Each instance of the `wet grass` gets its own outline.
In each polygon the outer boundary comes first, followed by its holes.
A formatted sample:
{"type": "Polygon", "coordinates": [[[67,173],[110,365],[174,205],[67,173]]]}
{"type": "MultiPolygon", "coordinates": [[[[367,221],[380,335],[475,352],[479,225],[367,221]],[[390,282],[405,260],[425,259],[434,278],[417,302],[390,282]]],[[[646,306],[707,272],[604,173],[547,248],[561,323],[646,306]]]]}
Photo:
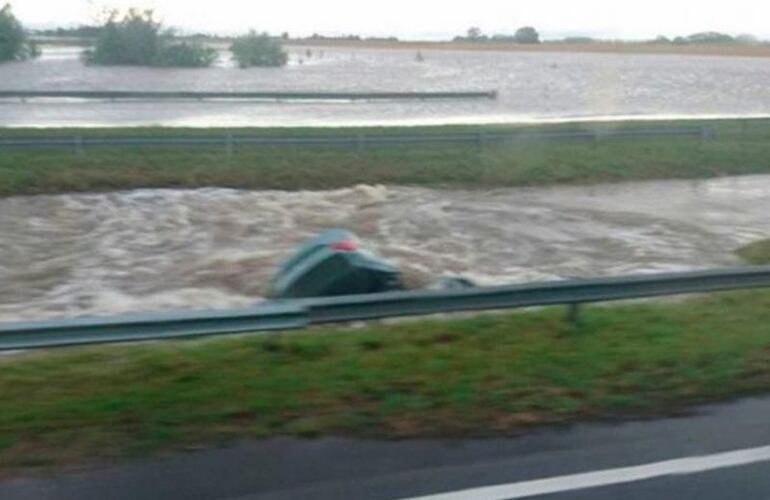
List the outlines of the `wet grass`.
{"type": "Polygon", "coordinates": [[[770,265],[770,239],[767,240],[759,241],[745,246],[737,250],[736,254],[752,265],[770,265]]]}
{"type": "Polygon", "coordinates": [[[238,147],[229,160],[223,148],[182,148],[168,147],[115,149],[89,149],[79,156],[74,147],[43,151],[0,150],[0,196],[87,191],[103,191],[151,187],[179,187],[190,188],[212,186],[250,189],[315,190],[338,188],[359,184],[378,184],[474,188],[553,184],[575,184],[673,178],[705,178],[728,175],[770,173],[770,120],[726,120],[705,122],[641,122],[618,124],[551,125],[538,127],[489,126],[341,129],[60,129],[50,130],[24,129],[0,129],[0,137],[45,135],[82,136],[125,135],[222,135],[227,133],[257,135],[331,135],[478,132],[518,129],[543,130],[607,127],[673,127],[707,125],[715,127],[718,136],[712,140],[693,138],[666,138],[606,140],[595,143],[544,143],[484,145],[422,145],[391,147],[372,147],[360,152],[354,147],[238,147]]]}
{"type": "Polygon", "coordinates": [[[216,445],[244,437],[344,435],[388,438],[507,435],[535,426],[607,418],[668,413],[685,409],[688,405],[770,390],[770,291],[716,294],[682,303],[649,303],[611,307],[586,307],[578,328],[570,329],[560,308],[526,312],[483,315],[469,319],[425,319],[351,330],[332,328],[299,333],[145,345],[74,349],[23,355],[0,360],[0,470],[9,475],[13,470],[129,458],[192,447],[216,445]]]}

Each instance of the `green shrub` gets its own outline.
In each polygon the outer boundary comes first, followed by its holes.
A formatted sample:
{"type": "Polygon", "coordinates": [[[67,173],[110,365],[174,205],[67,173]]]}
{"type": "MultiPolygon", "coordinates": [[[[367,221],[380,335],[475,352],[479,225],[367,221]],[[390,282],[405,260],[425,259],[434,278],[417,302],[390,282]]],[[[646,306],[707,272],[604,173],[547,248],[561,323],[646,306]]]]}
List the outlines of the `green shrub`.
{"type": "Polygon", "coordinates": [[[525,44],[536,44],[540,43],[540,36],[536,29],[530,26],[526,26],[518,29],[514,35],[514,39],[516,43],[525,44]]]}
{"type": "Polygon", "coordinates": [[[283,49],[280,40],[272,38],[266,33],[259,34],[253,31],[246,35],[236,38],[231,47],[232,54],[241,68],[246,68],[254,66],[261,67],[277,67],[284,66],[288,61],[288,55],[283,49]]]}
{"type": "Polygon", "coordinates": [[[736,42],[735,38],[727,34],[716,32],[701,32],[687,36],[686,39],[688,43],[697,44],[730,44],[736,42]]]}
{"type": "Polygon", "coordinates": [[[156,65],[161,66],[200,67],[208,67],[217,59],[217,53],[215,49],[205,47],[197,43],[182,42],[164,47],[158,54],[156,61],[156,65]]]}
{"type": "Polygon", "coordinates": [[[19,60],[37,57],[40,53],[39,49],[34,42],[28,41],[22,25],[13,14],[11,8],[10,4],[6,4],[0,11],[0,62],[19,60]]]}
{"type": "Polygon", "coordinates": [[[174,43],[172,31],[163,31],[161,23],[154,20],[152,11],[140,12],[131,8],[122,19],[118,20],[118,12],[113,12],[106,24],[101,28],[94,47],[85,54],[86,62],[90,64],[103,65],[171,66],[180,67],[206,67],[212,64],[216,58],[216,51],[197,43],[184,42],[174,43]]]}

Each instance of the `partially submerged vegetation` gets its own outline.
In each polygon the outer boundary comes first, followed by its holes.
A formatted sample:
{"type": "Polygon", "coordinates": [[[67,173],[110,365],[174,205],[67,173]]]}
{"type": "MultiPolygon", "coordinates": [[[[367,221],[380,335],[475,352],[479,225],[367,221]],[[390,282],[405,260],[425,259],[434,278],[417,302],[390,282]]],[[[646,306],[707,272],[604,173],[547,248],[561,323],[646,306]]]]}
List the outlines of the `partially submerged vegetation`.
{"type": "Polygon", "coordinates": [[[280,40],[271,37],[266,33],[257,33],[252,30],[249,34],[236,38],[231,45],[231,52],[241,68],[258,67],[280,67],[286,65],[288,58],[288,54],[283,50],[280,40]]]}
{"type": "Polygon", "coordinates": [[[211,65],[217,57],[217,51],[194,42],[184,42],[174,41],[172,32],[163,30],[162,24],[154,19],[152,11],[141,12],[131,9],[122,18],[117,11],[112,12],[104,26],[99,28],[94,47],[84,53],[84,58],[89,64],[104,65],[130,65],[196,67],[206,67],[211,65]]]}
{"type": "Polygon", "coordinates": [[[756,291],[714,295],[685,302],[586,307],[576,330],[569,327],[560,308],[527,312],[484,315],[469,319],[418,320],[351,330],[340,327],[298,333],[161,344],[74,349],[16,356],[2,360],[3,375],[0,379],[0,468],[7,474],[14,468],[58,465],[130,457],[192,446],[213,445],[244,437],[342,435],[385,438],[507,435],[534,426],[621,416],[637,416],[681,411],[691,404],[768,391],[770,380],[770,291],[756,291]]]}
{"type": "MultiPolygon", "coordinates": [[[[495,50],[567,52],[630,53],[647,53],[770,57],[770,42],[749,34],[732,34],[710,31],[694,33],[686,36],[671,36],[659,35],[653,39],[641,40],[604,39],[585,36],[572,36],[556,39],[542,39],[537,29],[531,26],[525,26],[511,31],[486,34],[477,25],[468,29],[466,33],[445,41],[400,40],[393,36],[366,36],[357,34],[327,35],[316,33],[306,38],[292,38],[287,31],[276,37],[269,37],[269,42],[260,47],[266,51],[254,59],[271,63],[246,64],[242,67],[259,66],[280,66],[280,52],[273,49],[282,44],[292,44],[304,46],[327,46],[390,48],[413,50],[445,49],[450,50],[495,50]]],[[[89,45],[103,32],[103,26],[91,25],[82,25],[77,27],[38,30],[34,33],[49,43],[84,44],[89,45]]],[[[231,44],[249,38],[252,34],[236,38],[208,33],[197,33],[192,35],[174,36],[174,40],[190,47],[185,53],[183,60],[188,60],[193,47],[200,47],[199,43],[231,44]]],[[[248,61],[251,56],[245,56],[244,60],[248,61]]]]}
{"type": "Polygon", "coordinates": [[[0,155],[0,196],[79,191],[102,191],[150,187],[191,188],[213,186],[252,189],[330,189],[362,184],[384,184],[465,188],[490,188],[508,186],[556,184],[577,184],[655,179],[706,178],[719,176],[770,173],[770,120],[744,120],[543,125],[539,126],[473,126],[316,129],[309,128],[197,129],[151,128],[141,129],[0,129],[0,138],[19,136],[155,136],[191,135],[326,136],[441,134],[458,132],[480,134],[497,131],[547,131],[582,128],[658,128],[706,125],[715,128],[716,138],[667,137],[579,142],[518,142],[498,144],[428,144],[358,147],[353,143],[334,146],[236,146],[229,156],[226,145],[206,147],[165,147],[87,148],[78,154],[74,143],[64,149],[6,150],[0,155]]]}
{"type": "MultiPolygon", "coordinates": [[[[87,63],[101,65],[127,65],[177,67],[207,67],[214,63],[218,54],[217,50],[203,43],[204,39],[197,37],[177,38],[173,31],[163,28],[162,24],[154,19],[152,11],[140,11],[131,9],[121,17],[119,11],[113,11],[104,25],[95,29],[83,27],[79,31],[95,35],[94,47],[84,52],[84,58],[87,63]]],[[[235,59],[242,68],[257,66],[277,67],[284,66],[288,60],[288,54],[284,51],[280,40],[265,33],[257,33],[253,31],[248,34],[237,38],[232,43],[231,50],[235,59]]]]}
{"type": "Polygon", "coordinates": [[[759,265],[770,265],[770,238],[747,245],[737,250],[736,253],[750,264],[759,265]]]}

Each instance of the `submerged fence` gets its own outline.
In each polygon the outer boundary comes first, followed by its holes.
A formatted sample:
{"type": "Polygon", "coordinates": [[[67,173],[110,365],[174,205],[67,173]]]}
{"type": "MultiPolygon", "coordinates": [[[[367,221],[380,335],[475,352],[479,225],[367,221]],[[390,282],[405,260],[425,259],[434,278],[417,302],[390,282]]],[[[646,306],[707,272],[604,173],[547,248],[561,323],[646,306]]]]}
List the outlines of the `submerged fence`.
{"type": "Polygon", "coordinates": [[[368,100],[404,100],[477,99],[497,99],[497,91],[416,92],[208,92],[186,91],[44,91],[0,90],[0,99],[80,99],[103,100],[209,100],[213,99],[238,100],[339,100],[347,101],[368,100]]]}
{"type": "Polygon", "coordinates": [[[770,287],[770,266],[690,272],[534,283],[521,285],[450,290],[426,290],[325,298],[285,300],[270,302],[249,309],[129,315],[109,318],[91,318],[35,322],[0,323],[0,350],[29,349],[76,345],[155,340],[279,330],[297,330],[313,325],[405,316],[480,310],[497,310],[562,304],[570,307],[570,320],[576,320],[578,304],[691,293],[701,293],[728,290],[770,287]]]}

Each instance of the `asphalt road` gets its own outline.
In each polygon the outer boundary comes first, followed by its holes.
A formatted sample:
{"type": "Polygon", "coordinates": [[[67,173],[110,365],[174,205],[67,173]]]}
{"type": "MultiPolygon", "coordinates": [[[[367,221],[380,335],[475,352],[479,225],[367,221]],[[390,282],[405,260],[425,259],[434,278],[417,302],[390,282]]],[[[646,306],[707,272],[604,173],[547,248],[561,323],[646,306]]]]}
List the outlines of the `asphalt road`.
{"type": "Polygon", "coordinates": [[[305,441],[284,438],[260,442],[245,442],[231,448],[189,453],[153,461],[71,473],[58,476],[20,478],[0,483],[0,496],[3,500],[32,499],[155,499],[320,500],[335,499],[400,500],[424,497],[428,500],[538,498],[551,500],[606,499],[698,498],[703,499],[770,499],[770,397],[701,408],[687,417],[609,424],[595,424],[537,431],[515,439],[381,442],[332,439],[305,441]]]}

